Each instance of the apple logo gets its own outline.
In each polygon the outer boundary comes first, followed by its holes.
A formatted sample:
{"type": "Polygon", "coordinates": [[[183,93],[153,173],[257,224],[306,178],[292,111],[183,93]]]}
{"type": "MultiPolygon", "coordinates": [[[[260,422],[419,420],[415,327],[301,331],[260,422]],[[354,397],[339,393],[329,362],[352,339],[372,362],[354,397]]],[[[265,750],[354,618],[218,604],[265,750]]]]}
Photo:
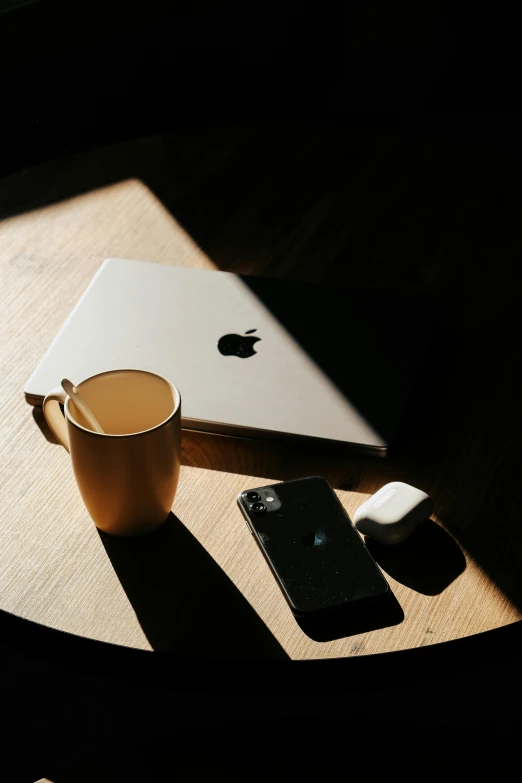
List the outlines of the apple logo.
{"type": "Polygon", "coordinates": [[[262,339],[256,336],[250,336],[256,329],[247,330],[244,335],[234,334],[228,334],[220,338],[218,342],[218,349],[223,356],[234,355],[240,358],[248,358],[255,354],[254,344],[262,339]]]}

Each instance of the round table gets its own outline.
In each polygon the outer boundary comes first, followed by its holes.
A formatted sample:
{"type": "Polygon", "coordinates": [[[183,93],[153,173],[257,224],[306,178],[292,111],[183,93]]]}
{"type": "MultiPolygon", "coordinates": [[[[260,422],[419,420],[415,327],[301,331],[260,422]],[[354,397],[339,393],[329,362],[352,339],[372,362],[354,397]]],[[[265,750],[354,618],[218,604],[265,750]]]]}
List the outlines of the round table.
{"type": "MultiPolygon", "coordinates": [[[[1,369],[0,609],[16,617],[85,638],[145,650],[216,659],[314,660],[366,656],[434,645],[512,624],[521,616],[504,585],[515,565],[509,537],[502,540],[502,525],[489,544],[480,505],[485,483],[479,431],[447,455],[423,444],[435,443],[433,432],[419,433],[429,417],[422,389],[413,405],[397,455],[381,460],[341,451],[244,440],[184,431],[182,471],[171,517],[160,531],[145,539],[123,540],[99,534],[79,497],[67,452],[54,441],[40,410],[26,404],[22,387],[105,257],[115,256],[210,269],[218,268],[144,183],[132,178],[8,218],[0,223],[1,369]],[[428,492],[435,501],[435,513],[406,554],[375,547],[372,552],[386,573],[393,592],[393,603],[383,611],[313,628],[294,619],[236,505],[236,496],[242,488],[314,473],[328,477],[349,515],[387,480],[404,480],[428,492]],[[473,553],[493,550],[495,570],[484,568],[473,553]]],[[[249,262],[242,271],[267,273],[262,263],[249,262]]]]}

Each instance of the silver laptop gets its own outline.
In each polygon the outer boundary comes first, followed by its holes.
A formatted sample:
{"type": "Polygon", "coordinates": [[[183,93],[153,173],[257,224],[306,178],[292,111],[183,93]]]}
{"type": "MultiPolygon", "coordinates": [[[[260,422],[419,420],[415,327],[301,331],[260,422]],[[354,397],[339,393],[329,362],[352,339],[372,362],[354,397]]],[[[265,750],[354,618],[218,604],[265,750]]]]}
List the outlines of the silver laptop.
{"type": "Polygon", "coordinates": [[[397,432],[427,343],[418,317],[411,311],[411,301],[405,313],[395,296],[367,291],[350,291],[298,283],[113,258],[106,259],[25,386],[26,400],[32,404],[41,404],[45,394],[67,376],[76,383],[94,374],[116,368],[140,368],[161,374],[177,386],[182,396],[182,425],[187,429],[247,437],[310,438],[351,444],[356,449],[384,455],[397,432]]]}

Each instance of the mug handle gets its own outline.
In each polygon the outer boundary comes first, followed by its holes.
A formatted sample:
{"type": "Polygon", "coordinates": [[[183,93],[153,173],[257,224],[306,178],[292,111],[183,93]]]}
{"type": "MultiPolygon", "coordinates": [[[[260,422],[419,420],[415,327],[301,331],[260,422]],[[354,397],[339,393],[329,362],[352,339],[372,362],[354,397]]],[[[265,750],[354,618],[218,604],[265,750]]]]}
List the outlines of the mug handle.
{"type": "Polygon", "coordinates": [[[60,408],[60,404],[64,406],[67,396],[64,390],[60,387],[56,387],[47,394],[44,399],[42,405],[44,416],[48,425],[59,442],[65,447],[67,451],[70,451],[70,447],[66,421],[65,417],[60,408]]]}

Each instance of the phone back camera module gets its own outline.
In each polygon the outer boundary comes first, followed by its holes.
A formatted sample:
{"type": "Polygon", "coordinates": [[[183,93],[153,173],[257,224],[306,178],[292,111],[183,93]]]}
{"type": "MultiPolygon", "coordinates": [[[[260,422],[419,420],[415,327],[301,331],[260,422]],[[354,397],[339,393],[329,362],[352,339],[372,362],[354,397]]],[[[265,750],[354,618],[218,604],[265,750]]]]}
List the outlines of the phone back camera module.
{"type": "Polygon", "coordinates": [[[245,492],[242,496],[244,501],[249,509],[252,513],[259,516],[276,511],[281,507],[281,502],[274,487],[259,488],[245,492]]]}

